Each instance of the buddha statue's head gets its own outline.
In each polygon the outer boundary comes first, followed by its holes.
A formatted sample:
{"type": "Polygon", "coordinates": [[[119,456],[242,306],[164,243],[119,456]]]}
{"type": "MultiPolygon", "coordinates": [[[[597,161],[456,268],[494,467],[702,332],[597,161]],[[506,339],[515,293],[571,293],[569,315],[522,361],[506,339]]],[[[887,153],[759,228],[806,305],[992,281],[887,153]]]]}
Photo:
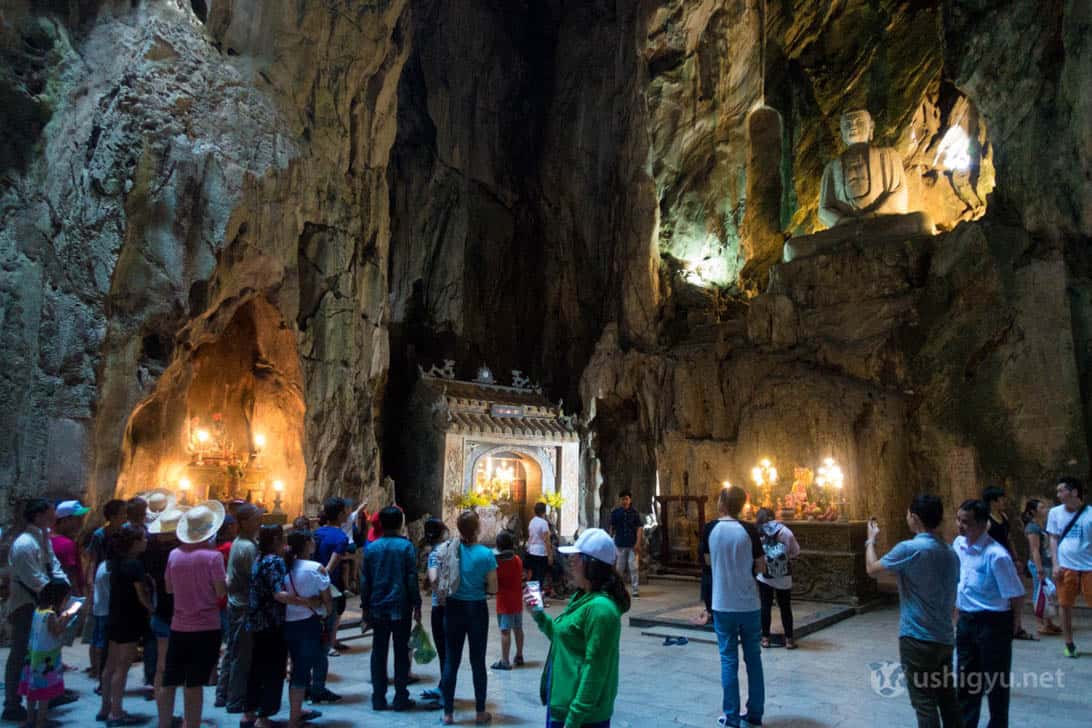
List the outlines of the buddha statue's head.
{"type": "Polygon", "coordinates": [[[870,113],[866,110],[852,110],[842,114],[840,122],[841,135],[846,145],[870,142],[873,136],[874,126],[870,113]]]}

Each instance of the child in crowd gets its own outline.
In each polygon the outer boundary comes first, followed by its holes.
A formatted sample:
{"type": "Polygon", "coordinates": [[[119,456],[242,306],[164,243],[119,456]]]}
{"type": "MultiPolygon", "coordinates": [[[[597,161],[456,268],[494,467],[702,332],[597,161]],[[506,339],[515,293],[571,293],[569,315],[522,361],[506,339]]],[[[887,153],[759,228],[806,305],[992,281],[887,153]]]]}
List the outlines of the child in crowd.
{"type": "Polygon", "coordinates": [[[109,619],[110,597],[110,561],[108,558],[101,561],[94,575],[93,583],[92,616],[93,622],[92,643],[92,653],[94,661],[92,665],[92,679],[98,681],[101,676],[105,661],[107,644],[107,628],[109,619]]]}
{"type": "MultiPolygon", "coordinates": [[[[429,518],[424,524],[424,538],[420,549],[426,553],[426,567],[428,583],[428,591],[432,596],[430,617],[432,637],[439,660],[441,671],[444,664],[445,654],[444,607],[436,594],[439,566],[438,547],[448,539],[448,528],[440,518],[429,518]]],[[[422,699],[439,701],[442,697],[441,688],[422,691],[422,699]]]]}
{"type": "Polygon", "coordinates": [[[519,556],[515,554],[515,543],[512,534],[507,531],[501,531],[497,536],[497,576],[498,590],[496,596],[496,610],[498,623],[501,634],[501,659],[490,667],[500,670],[510,670],[513,665],[520,666],[524,664],[523,650],[524,634],[522,623],[522,577],[523,565],[519,556]],[[509,657],[513,631],[515,636],[516,652],[513,663],[509,663],[509,657]]]}
{"type": "Polygon", "coordinates": [[[67,583],[57,578],[48,582],[37,595],[37,603],[32,623],[27,662],[18,688],[19,694],[27,697],[29,710],[27,725],[42,728],[48,724],[47,718],[50,700],[64,694],[63,665],[61,656],[63,637],[67,622],[78,613],[82,603],[77,601],[65,610],[70,590],[67,583]]]}

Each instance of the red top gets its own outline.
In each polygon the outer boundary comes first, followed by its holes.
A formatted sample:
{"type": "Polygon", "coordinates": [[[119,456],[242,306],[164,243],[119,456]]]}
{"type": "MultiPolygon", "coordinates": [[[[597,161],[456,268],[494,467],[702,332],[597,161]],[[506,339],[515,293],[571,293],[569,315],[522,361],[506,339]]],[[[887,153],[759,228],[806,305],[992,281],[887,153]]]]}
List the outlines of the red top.
{"type": "Polygon", "coordinates": [[[510,560],[497,560],[497,574],[498,590],[496,598],[496,614],[514,614],[519,613],[523,610],[522,593],[522,573],[523,569],[522,562],[519,556],[513,556],[510,560]]]}
{"type": "Polygon", "coordinates": [[[78,552],[75,542],[67,537],[59,534],[51,534],[51,543],[54,553],[62,567],[67,571],[75,571],[75,583],[71,585],[80,595],[84,594],[83,573],[79,566],[78,552]]]}
{"type": "MultiPolygon", "coordinates": [[[[222,554],[224,562],[226,568],[229,559],[229,555],[233,541],[228,541],[217,546],[216,550],[222,554]]],[[[226,609],[228,601],[226,595],[218,600],[218,605],[221,610],[226,609]]]]}

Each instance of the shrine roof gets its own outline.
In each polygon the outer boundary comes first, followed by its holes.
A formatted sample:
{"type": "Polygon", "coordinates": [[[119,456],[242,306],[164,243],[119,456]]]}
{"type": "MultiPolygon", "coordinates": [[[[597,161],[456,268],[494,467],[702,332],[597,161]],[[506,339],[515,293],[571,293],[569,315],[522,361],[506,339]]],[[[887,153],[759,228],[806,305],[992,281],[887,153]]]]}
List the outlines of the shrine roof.
{"type": "Polygon", "coordinates": [[[534,439],[575,440],[578,436],[573,417],[565,417],[560,406],[551,404],[539,390],[473,382],[423,375],[421,382],[443,398],[446,409],[446,426],[449,431],[478,435],[508,435],[534,439]]]}
{"type": "Polygon", "coordinates": [[[495,416],[484,412],[454,411],[449,413],[449,426],[452,431],[478,435],[507,435],[539,439],[577,439],[577,433],[570,421],[555,416],[551,417],[509,417],[495,416]]]}
{"type": "Polygon", "coordinates": [[[449,401],[456,400],[476,401],[486,403],[520,405],[551,409],[555,409],[540,391],[460,380],[451,380],[437,377],[423,376],[422,380],[435,390],[443,393],[449,401]]]}

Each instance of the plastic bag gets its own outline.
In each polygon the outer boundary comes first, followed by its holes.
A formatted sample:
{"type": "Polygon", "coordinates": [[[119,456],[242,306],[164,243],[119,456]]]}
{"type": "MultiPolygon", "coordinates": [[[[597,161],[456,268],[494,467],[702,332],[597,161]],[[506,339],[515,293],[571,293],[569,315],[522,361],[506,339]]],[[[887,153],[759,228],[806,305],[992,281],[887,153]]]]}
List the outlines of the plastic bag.
{"type": "Polygon", "coordinates": [[[1040,583],[1035,605],[1035,614],[1037,618],[1044,618],[1048,619],[1056,616],[1058,612],[1056,586],[1052,580],[1048,577],[1044,577],[1040,583]]]}
{"type": "Polygon", "coordinates": [[[410,646],[413,651],[414,661],[418,664],[426,664],[431,662],[437,655],[436,651],[428,634],[421,623],[417,623],[411,633],[410,640],[410,646]]]}

